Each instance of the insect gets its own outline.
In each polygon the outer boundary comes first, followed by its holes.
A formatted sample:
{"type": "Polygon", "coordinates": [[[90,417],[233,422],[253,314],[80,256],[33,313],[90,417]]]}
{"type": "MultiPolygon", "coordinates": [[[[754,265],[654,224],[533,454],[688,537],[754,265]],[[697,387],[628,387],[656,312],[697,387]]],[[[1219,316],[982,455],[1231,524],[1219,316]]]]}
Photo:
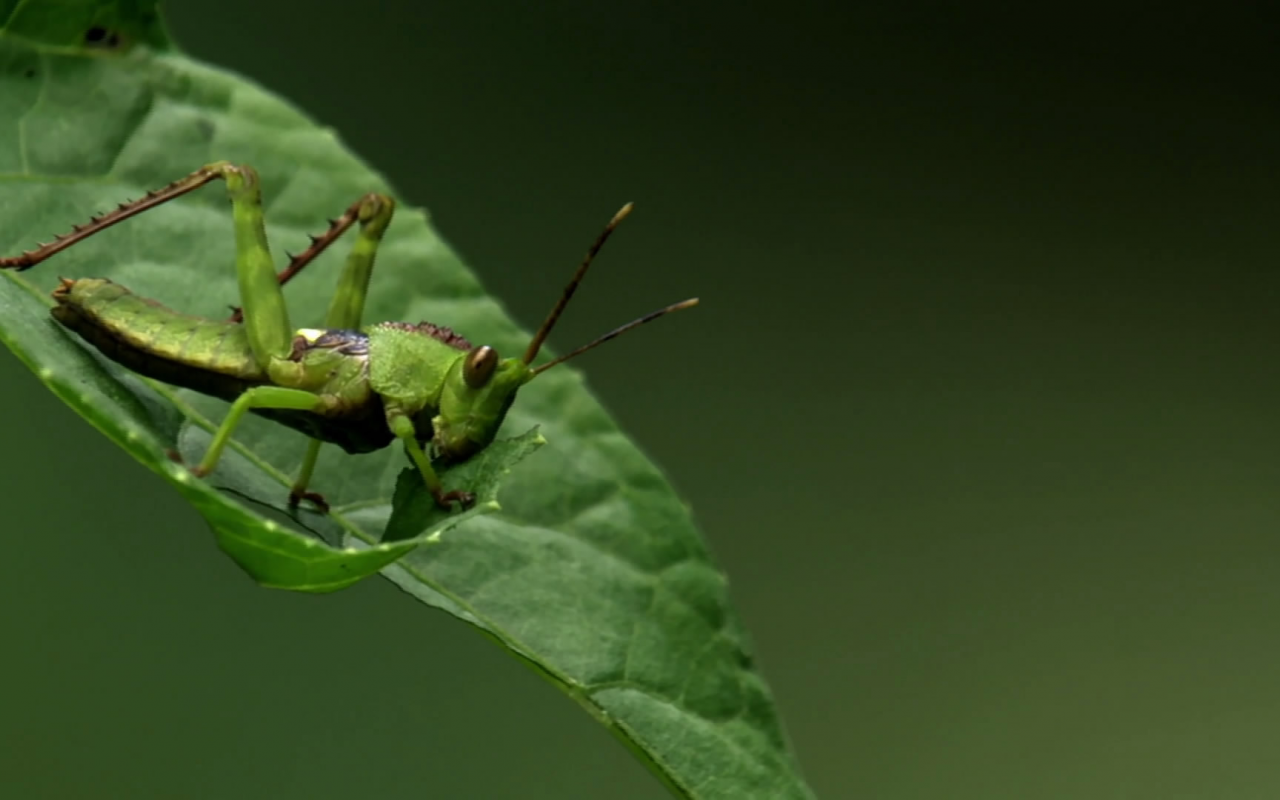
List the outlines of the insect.
{"type": "Polygon", "coordinates": [[[694,297],[648,314],[535,368],[533,362],[602,245],[632,207],[624,205],[597,238],[521,357],[502,358],[492,346],[475,346],[451,329],[430,323],[384,322],[361,327],[363,310],[378,245],[392,218],[396,202],[386,194],[370,193],[353,203],[279,273],[275,271],[266,236],[260,182],[255,169],[217,161],[135,201],[126,202],[21,255],[0,259],[0,268],[26,270],[102,230],[219,179],[225,183],[232,210],[240,306],[229,319],[219,321],[178,313],[106,279],[62,279],[53,293],[53,317],[112,360],[141,375],[227,400],[232,405],[193,474],[204,477],[214,470],[238,423],[249,410],[312,437],[288,499],[292,508],[305,499],[327,513],[327,502],[308,487],[321,445],[332,442],[351,454],[371,452],[399,441],[440,508],[472,506],[475,494],[462,490],[444,491],[432,463],[459,463],[490,445],[521,387],[549,369],[631,329],[669,313],[697,305],[694,297]],[[294,330],[290,324],[282,287],[354,224],[359,228],[322,328],[294,330]]]}

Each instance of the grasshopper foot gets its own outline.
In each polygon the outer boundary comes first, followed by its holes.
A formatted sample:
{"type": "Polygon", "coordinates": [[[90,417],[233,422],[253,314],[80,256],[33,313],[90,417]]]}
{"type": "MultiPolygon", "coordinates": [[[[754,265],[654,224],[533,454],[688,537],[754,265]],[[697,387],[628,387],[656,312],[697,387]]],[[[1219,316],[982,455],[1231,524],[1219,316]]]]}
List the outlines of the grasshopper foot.
{"type": "Polygon", "coordinates": [[[324,514],[328,514],[330,510],[330,506],[322,495],[318,493],[304,491],[294,487],[290,492],[288,503],[290,509],[295,509],[300,505],[301,501],[306,500],[313,504],[320,513],[324,514]]]}
{"type": "Polygon", "coordinates": [[[475,504],[475,496],[473,493],[457,490],[447,492],[433,491],[433,496],[437,505],[446,511],[452,511],[452,503],[456,501],[463,510],[470,508],[475,504]]]}

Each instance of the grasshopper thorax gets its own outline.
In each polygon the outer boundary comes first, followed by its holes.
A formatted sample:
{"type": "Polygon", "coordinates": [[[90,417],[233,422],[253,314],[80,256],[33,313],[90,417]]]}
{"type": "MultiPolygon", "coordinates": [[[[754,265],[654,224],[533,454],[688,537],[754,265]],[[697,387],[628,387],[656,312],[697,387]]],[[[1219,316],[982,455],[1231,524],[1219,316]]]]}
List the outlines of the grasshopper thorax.
{"type": "Polygon", "coordinates": [[[421,412],[431,413],[431,439],[435,456],[446,462],[463,461],[492,442],[519,388],[533,376],[533,370],[520,359],[501,359],[494,347],[474,345],[450,329],[424,322],[417,324],[389,322],[368,327],[369,341],[369,377],[371,388],[381,396],[389,412],[416,416],[421,412]]]}

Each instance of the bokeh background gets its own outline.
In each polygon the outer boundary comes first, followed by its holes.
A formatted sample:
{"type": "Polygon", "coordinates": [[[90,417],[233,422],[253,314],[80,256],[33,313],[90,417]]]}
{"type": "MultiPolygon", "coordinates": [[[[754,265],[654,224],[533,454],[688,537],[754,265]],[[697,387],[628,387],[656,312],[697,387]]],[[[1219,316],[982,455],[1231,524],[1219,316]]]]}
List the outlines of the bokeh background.
{"type": "MultiPolygon", "coordinates": [[[[1013,13],[1002,4],[676,3],[466,3],[192,0],[168,7],[172,32],[190,54],[251,76],[303,106],[393,180],[408,202],[429,207],[440,229],[523,324],[535,326],[596,229],[623,200],[638,202],[554,338],[561,349],[670,300],[698,293],[705,305],[582,359],[592,387],[689,500],[732,585],[810,782],[821,798],[1273,798],[1280,795],[1280,374],[1274,354],[1280,337],[1280,116],[1274,34],[1264,20],[1191,5],[1081,5],[1013,13]]],[[[0,586],[0,796],[19,798],[660,798],[666,794],[608,734],[554,689],[459,622],[410,601],[380,580],[322,599],[257,589],[218,551],[194,510],[52,398],[8,352],[0,352],[0,529],[4,536],[0,586]]]]}

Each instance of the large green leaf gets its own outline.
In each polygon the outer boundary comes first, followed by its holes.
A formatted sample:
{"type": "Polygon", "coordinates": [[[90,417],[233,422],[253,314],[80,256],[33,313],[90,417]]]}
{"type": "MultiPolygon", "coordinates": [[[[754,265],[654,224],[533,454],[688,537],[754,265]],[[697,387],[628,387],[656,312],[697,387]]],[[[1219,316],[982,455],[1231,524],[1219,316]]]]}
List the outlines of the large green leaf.
{"type": "MultiPolygon", "coordinates": [[[[67,404],[185,495],[213,525],[222,546],[267,583],[309,590],[332,590],[377,567],[406,592],[479,628],[569,694],[622,739],[677,794],[692,798],[809,797],[789,752],[766,686],[753,667],[749,644],[728,604],[725,579],[713,566],[686,509],[661,474],[611,422],[571,367],[553,369],[523,390],[492,453],[446,481],[481,481],[488,514],[444,517],[423,506],[413,481],[395,482],[407,464],[395,449],[354,457],[326,447],[313,482],[335,507],[332,516],[283,514],[280,501],[306,447],[301,436],[254,417],[240,429],[235,450],[208,481],[195,480],[166,453],[198,454],[227,406],[219,401],[141,380],[100,357],[49,319],[47,293],[58,276],[106,276],[175,308],[216,318],[236,299],[230,221],[225,197],[215,186],[113,228],[32,271],[0,278],[0,338],[67,404]],[[541,442],[535,426],[549,442],[524,463],[514,464],[541,442]]],[[[304,247],[308,234],[362,193],[391,187],[325,131],[291,106],[243,79],[166,52],[152,2],[2,0],[0,9],[0,151],[0,252],[13,253],[213,159],[253,164],[262,176],[268,203],[268,230],[277,253],[304,247]],[[96,28],[86,44],[66,20],[96,28]]],[[[403,205],[383,244],[366,318],[445,322],[508,353],[528,340],[433,230],[424,212],[403,205]]],[[[342,254],[333,251],[288,288],[295,325],[320,322],[342,254]]]]}

